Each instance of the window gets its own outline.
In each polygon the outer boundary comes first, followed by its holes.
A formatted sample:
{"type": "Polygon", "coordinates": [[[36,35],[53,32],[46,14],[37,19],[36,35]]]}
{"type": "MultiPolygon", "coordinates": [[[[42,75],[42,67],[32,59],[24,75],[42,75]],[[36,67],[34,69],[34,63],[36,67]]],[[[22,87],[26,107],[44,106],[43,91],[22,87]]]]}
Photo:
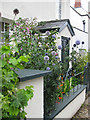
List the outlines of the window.
{"type": "Polygon", "coordinates": [[[8,19],[8,18],[1,17],[1,19],[0,19],[0,45],[2,45],[5,39],[5,36],[6,36],[7,39],[9,37],[9,26],[12,23],[12,20],[8,19]],[[5,36],[4,35],[5,35],[5,36]]]}
{"type": "Polygon", "coordinates": [[[1,33],[5,33],[5,31],[8,31],[9,33],[9,23],[1,22],[1,33]]]}

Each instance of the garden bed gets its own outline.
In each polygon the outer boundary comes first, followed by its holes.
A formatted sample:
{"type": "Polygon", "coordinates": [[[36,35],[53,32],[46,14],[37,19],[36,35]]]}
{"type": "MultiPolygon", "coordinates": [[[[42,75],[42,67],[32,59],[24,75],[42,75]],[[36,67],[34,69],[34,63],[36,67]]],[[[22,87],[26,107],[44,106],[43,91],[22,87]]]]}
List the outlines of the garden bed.
{"type": "Polygon", "coordinates": [[[77,86],[70,91],[68,95],[69,96],[65,95],[63,96],[63,100],[58,101],[56,104],[56,110],[52,111],[48,116],[45,116],[45,120],[47,119],[50,120],[48,119],[59,118],[72,118],[73,116],[81,106],[85,100],[85,96],[86,86],[84,85],[79,85],[77,86]]]}

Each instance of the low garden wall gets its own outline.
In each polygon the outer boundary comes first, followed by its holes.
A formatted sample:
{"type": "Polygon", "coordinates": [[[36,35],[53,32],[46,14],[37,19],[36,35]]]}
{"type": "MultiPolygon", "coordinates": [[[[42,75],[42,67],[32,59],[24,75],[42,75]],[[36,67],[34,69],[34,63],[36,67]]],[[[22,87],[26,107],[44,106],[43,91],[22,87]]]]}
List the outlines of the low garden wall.
{"type": "Polygon", "coordinates": [[[43,87],[44,83],[43,76],[52,73],[49,71],[45,71],[35,70],[25,69],[23,70],[19,70],[16,72],[18,75],[20,80],[19,84],[19,88],[22,89],[23,89],[27,86],[33,85],[34,86],[33,91],[34,89],[34,95],[32,99],[28,101],[28,105],[29,106],[25,107],[25,112],[27,113],[26,118],[43,118],[50,120],[48,119],[61,118],[72,118],[81,106],[85,100],[86,88],[86,86],[84,85],[80,85],[80,84],[75,87],[69,91],[67,95],[65,94],[63,95],[63,99],[58,101],[55,106],[56,110],[52,111],[48,116],[46,114],[45,116],[44,109],[44,85],[43,87]],[[44,117],[43,115],[44,113],[44,117]]]}
{"type": "Polygon", "coordinates": [[[20,81],[18,87],[21,89],[25,89],[26,86],[30,86],[30,85],[34,86],[33,91],[34,89],[34,95],[32,99],[28,101],[28,104],[26,108],[25,106],[25,112],[27,113],[26,118],[43,118],[44,109],[43,105],[44,107],[44,93],[43,95],[44,91],[44,86],[43,88],[44,83],[43,76],[48,74],[52,72],[48,71],[46,71],[34,70],[26,69],[22,70],[19,69],[19,70],[15,72],[18,74],[20,81]]]}
{"type": "Polygon", "coordinates": [[[85,85],[79,85],[77,90],[77,86],[71,91],[70,91],[68,96],[64,95],[63,97],[63,101],[58,101],[56,104],[56,110],[51,112],[48,116],[45,116],[45,120],[49,119],[60,118],[66,118],[71,119],[79,109],[84,102],[85,101],[86,87],[85,85]]]}
{"type": "Polygon", "coordinates": [[[45,116],[44,109],[44,88],[43,84],[44,86],[43,76],[47,74],[50,74],[50,71],[45,71],[35,70],[26,69],[22,70],[18,70],[17,73],[19,77],[20,80],[18,88],[23,89],[27,86],[33,85],[34,86],[33,91],[34,89],[34,95],[32,99],[28,101],[28,105],[29,106],[25,107],[25,112],[27,113],[26,118],[45,118],[45,120],[47,119],[62,118],[72,118],[75,113],[76,113],[83,103],[85,99],[86,87],[85,85],[78,85],[69,91],[67,95],[65,94],[63,95],[63,99],[58,101],[55,106],[56,110],[52,111],[48,116],[46,114],[45,116]],[[44,113],[44,117],[43,115],[44,113]]]}

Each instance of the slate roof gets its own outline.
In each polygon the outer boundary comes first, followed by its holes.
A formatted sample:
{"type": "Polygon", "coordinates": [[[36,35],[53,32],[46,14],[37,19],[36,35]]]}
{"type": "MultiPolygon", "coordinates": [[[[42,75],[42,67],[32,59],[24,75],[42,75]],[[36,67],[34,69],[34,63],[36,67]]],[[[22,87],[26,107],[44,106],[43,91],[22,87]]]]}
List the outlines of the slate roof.
{"type": "Polygon", "coordinates": [[[60,20],[56,20],[48,21],[44,21],[40,22],[40,24],[35,28],[41,31],[42,32],[44,32],[48,30],[58,29],[60,33],[66,26],[67,26],[72,36],[75,35],[73,28],[70,23],[69,19],[64,19],[60,20]]]}

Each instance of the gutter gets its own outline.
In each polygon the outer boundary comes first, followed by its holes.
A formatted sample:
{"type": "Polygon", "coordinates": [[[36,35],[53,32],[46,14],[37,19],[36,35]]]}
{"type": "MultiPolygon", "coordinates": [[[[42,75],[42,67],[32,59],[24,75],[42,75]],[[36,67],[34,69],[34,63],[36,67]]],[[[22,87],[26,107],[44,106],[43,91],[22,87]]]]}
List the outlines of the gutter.
{"type": "Polygon", "coordinates": [[[78,12],[71,6],[70,6],[79,16],[84,17],[86,16],[87,17],[90,19],[89,15],[87,14],[85,14],[83,15],[78,12]]]}

